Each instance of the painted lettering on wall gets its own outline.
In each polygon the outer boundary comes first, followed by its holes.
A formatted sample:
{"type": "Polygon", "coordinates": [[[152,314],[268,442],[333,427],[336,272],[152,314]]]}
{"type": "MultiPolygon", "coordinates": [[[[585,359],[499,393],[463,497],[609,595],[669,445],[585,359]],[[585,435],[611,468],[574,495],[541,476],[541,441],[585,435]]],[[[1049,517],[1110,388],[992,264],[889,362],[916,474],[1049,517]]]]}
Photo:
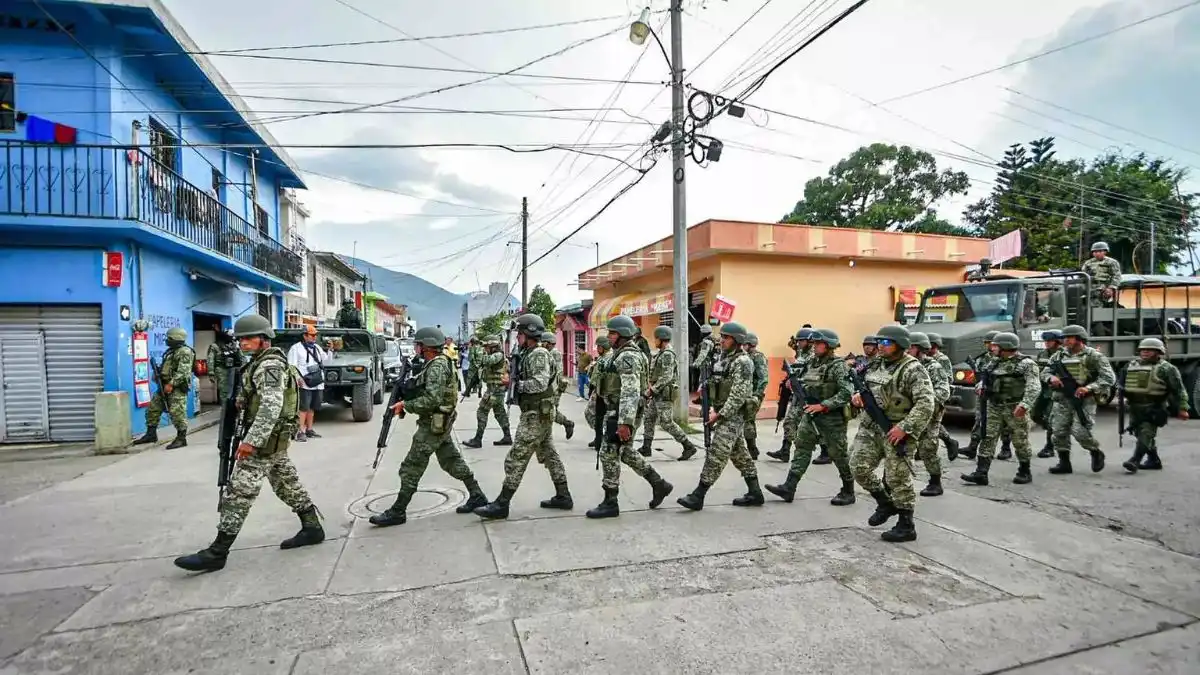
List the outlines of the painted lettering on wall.
{"type": "Polygon", "coordinates": [[[176,316],[160,314],[149,314],[144,317],[151,323],[151,331],[149,335],[149,347],[150,355],[160,363],[167,346],[166,334],[169,329],[183,326],[182,320],[176,316]]]}

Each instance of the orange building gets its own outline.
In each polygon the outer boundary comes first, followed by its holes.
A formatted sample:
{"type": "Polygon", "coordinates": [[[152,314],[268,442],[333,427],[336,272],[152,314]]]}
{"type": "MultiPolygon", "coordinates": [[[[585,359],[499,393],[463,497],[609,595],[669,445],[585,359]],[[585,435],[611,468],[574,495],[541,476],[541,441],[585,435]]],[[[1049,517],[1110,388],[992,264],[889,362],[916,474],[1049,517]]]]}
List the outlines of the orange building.
{"type": "MultiPolygon", "coordinates": [[[[840,353],[859,352],[861,338],[892,321],[896,301],[916,302],[925,287],[961,282],[969,266],[988,256],[988,241],[983,239],[769,223],[708,220],[688,229],[689,312],[691,319],[690,341],[699,340],[697,327],[707,319],[718,296],[735,304],[733,318],[760,336],[760,349],[769,357],[771,378],[766,399],[774,402],[783,361],[792,357],[786,341],[805,323],[836,330],[844,343],[840,353]]],[[[647,335],[660,325],[670,325],[675,307],[672,286],[673,237],[667,237],[579,274],[579,289],[593,291],[593,307],[588,321],[602,332],[605,321],[618,314],[632,315],[647,335]]],[[[763,416],[774,416],[774,406],[764,406],[763,416]]]]}

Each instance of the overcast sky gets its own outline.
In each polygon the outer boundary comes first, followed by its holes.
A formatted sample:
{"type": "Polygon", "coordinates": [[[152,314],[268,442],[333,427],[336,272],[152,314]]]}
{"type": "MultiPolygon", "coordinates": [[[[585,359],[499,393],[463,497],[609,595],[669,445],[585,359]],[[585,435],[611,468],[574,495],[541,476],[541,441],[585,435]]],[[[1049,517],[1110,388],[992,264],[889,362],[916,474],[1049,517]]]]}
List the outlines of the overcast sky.
{"type": "MultiPolygon", "coordinates": [[[[751,110],[744,119],[720,118],[707,131],[727,143],[719,164],[688,167],[688,224],[711,218],[776,221],[802,196],[803,184],[861,145],[876,141],[905,143],[938,152],[939,165],[966,170],[975,180],[972,196],[941,208],[955,222],[963,204],[989,191],[996,172],[977,163],[999,157],[1007,145],[1050,134],[1060,137],[1060,155],[1094,155],[1107,148],[1138,149],[1200,167],[1200,128],[1193,122],[1200,69],[1200,6],[1013,68],[878,107],[875,103],[994,67],[1187,3],[1183,0],[1009,0],[1003,3],[954,0],[874,0],[774,73],[749,103],[850,129],[855,133],[751,110]],[[1132,131],[1107,126],[1077,115],[1084,112],[1132,131]]],[[[471,110],[568,111],[528,113],[544,117],[446,114],[378,107],[364,114],[325,115],[269,125],[282,144],[413,143],[593,144],[588,150],[625,158],[669,116],[668,68],[653,40],[639,49],[627,40],[627,26],[643,5],[633,0],[463,0],[435,3],[406,0],[165,0],[168,6],[204,50],[282,45],[429,36],[613,17],[576,25],[492,36],[273,52],[268,54],[500,72],[581,41],[588,43],[522,71],[535,74],[632,81],[629,85],[510,77],[405,101],[399,105],[471,110]]],[[[391,191],[372,190],[307,174],[311,244],[417,275],[458,293],[487,287],[489,281],[516,281],[519,262],[517,215],[523,195],[529,199],[531,261],[590,216],[637,174],[614,160],[561,152],[514,154],[498,149],[292,150],[301,167],[391,191]]],[[[758,60],[781,28],[789,50],[852,0],[685,0],[684,59],[689,85],[720,92],[758,60]],[[758,14],[722,45],[734,30],[757,10],[758,14]]],[[[474,74],[212,57],[229,81],[243,94],[374,104],[481,77],[474,74]]],[[[569,282],[595,263],[595,242],[603,261],[668,235],[671,231],[670,160],[665,156],[643,181],[555,253],[530,269],[530,285],[545,284],[559,305],[581,298],[569,282]]],[[[248,97],[262,117],[347,107],[248,97]]],[[[667,0],[653,0],[654,25],[666,43],[667,0]]]]}

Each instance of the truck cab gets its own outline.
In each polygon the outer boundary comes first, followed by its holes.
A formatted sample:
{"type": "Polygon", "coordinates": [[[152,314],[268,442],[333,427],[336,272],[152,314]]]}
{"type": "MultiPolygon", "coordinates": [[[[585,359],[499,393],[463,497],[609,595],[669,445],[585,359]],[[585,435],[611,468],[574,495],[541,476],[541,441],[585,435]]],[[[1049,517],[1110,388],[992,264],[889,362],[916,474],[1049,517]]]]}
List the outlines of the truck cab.
{"type": "MultiPolygon", "coordinates": [[[[944,351],[954,365],[950,396],[946,409],[947,416],[973,416],[977,406],[975,361],[983,352],[983,336],[990,331],[1014,332],[1021,340],[1021,352],[1034,357],[1043,348],[1042,333],[1077,323],[1090,331],[1089,345],[1108,356],[1120,381],[1125,366],[1137,356],[1137,344],[1145,337],[1158,337],[1168,346],[1168,359],[1179,368],[1195,408],[1200,381],[1200,308],[1193,314],[1191,300],[1194,293],[1200,298],[1200,280],[1190,277],[1124,274],[1114,300],[1102,303],[1094,300],[1090,277],[1080,271],[1066,270],[1030,276],[977,275],[963,283],[926,289],[922,295],[915,323],[906,325],[910,330],[936,333],[944,337],[944,351]]],[[[903,305],[897,305],[896,320],[904,324],[903,305]]]]}

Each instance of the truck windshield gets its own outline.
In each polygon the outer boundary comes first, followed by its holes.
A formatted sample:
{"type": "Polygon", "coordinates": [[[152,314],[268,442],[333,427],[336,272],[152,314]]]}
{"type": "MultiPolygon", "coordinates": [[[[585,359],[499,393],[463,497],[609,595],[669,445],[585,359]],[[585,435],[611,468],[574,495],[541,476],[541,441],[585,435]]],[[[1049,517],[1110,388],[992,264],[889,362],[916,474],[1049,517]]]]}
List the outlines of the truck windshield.
{"type": "Polygon", "coordinates": [[[988,322],[1011,321],[1017,309],[1019,288],[1017,284],[998,285],[994,284],[982,285],[972,284],[952,289],[929,289],[923,295],[918,318],[919,322],[988,322]]]}

